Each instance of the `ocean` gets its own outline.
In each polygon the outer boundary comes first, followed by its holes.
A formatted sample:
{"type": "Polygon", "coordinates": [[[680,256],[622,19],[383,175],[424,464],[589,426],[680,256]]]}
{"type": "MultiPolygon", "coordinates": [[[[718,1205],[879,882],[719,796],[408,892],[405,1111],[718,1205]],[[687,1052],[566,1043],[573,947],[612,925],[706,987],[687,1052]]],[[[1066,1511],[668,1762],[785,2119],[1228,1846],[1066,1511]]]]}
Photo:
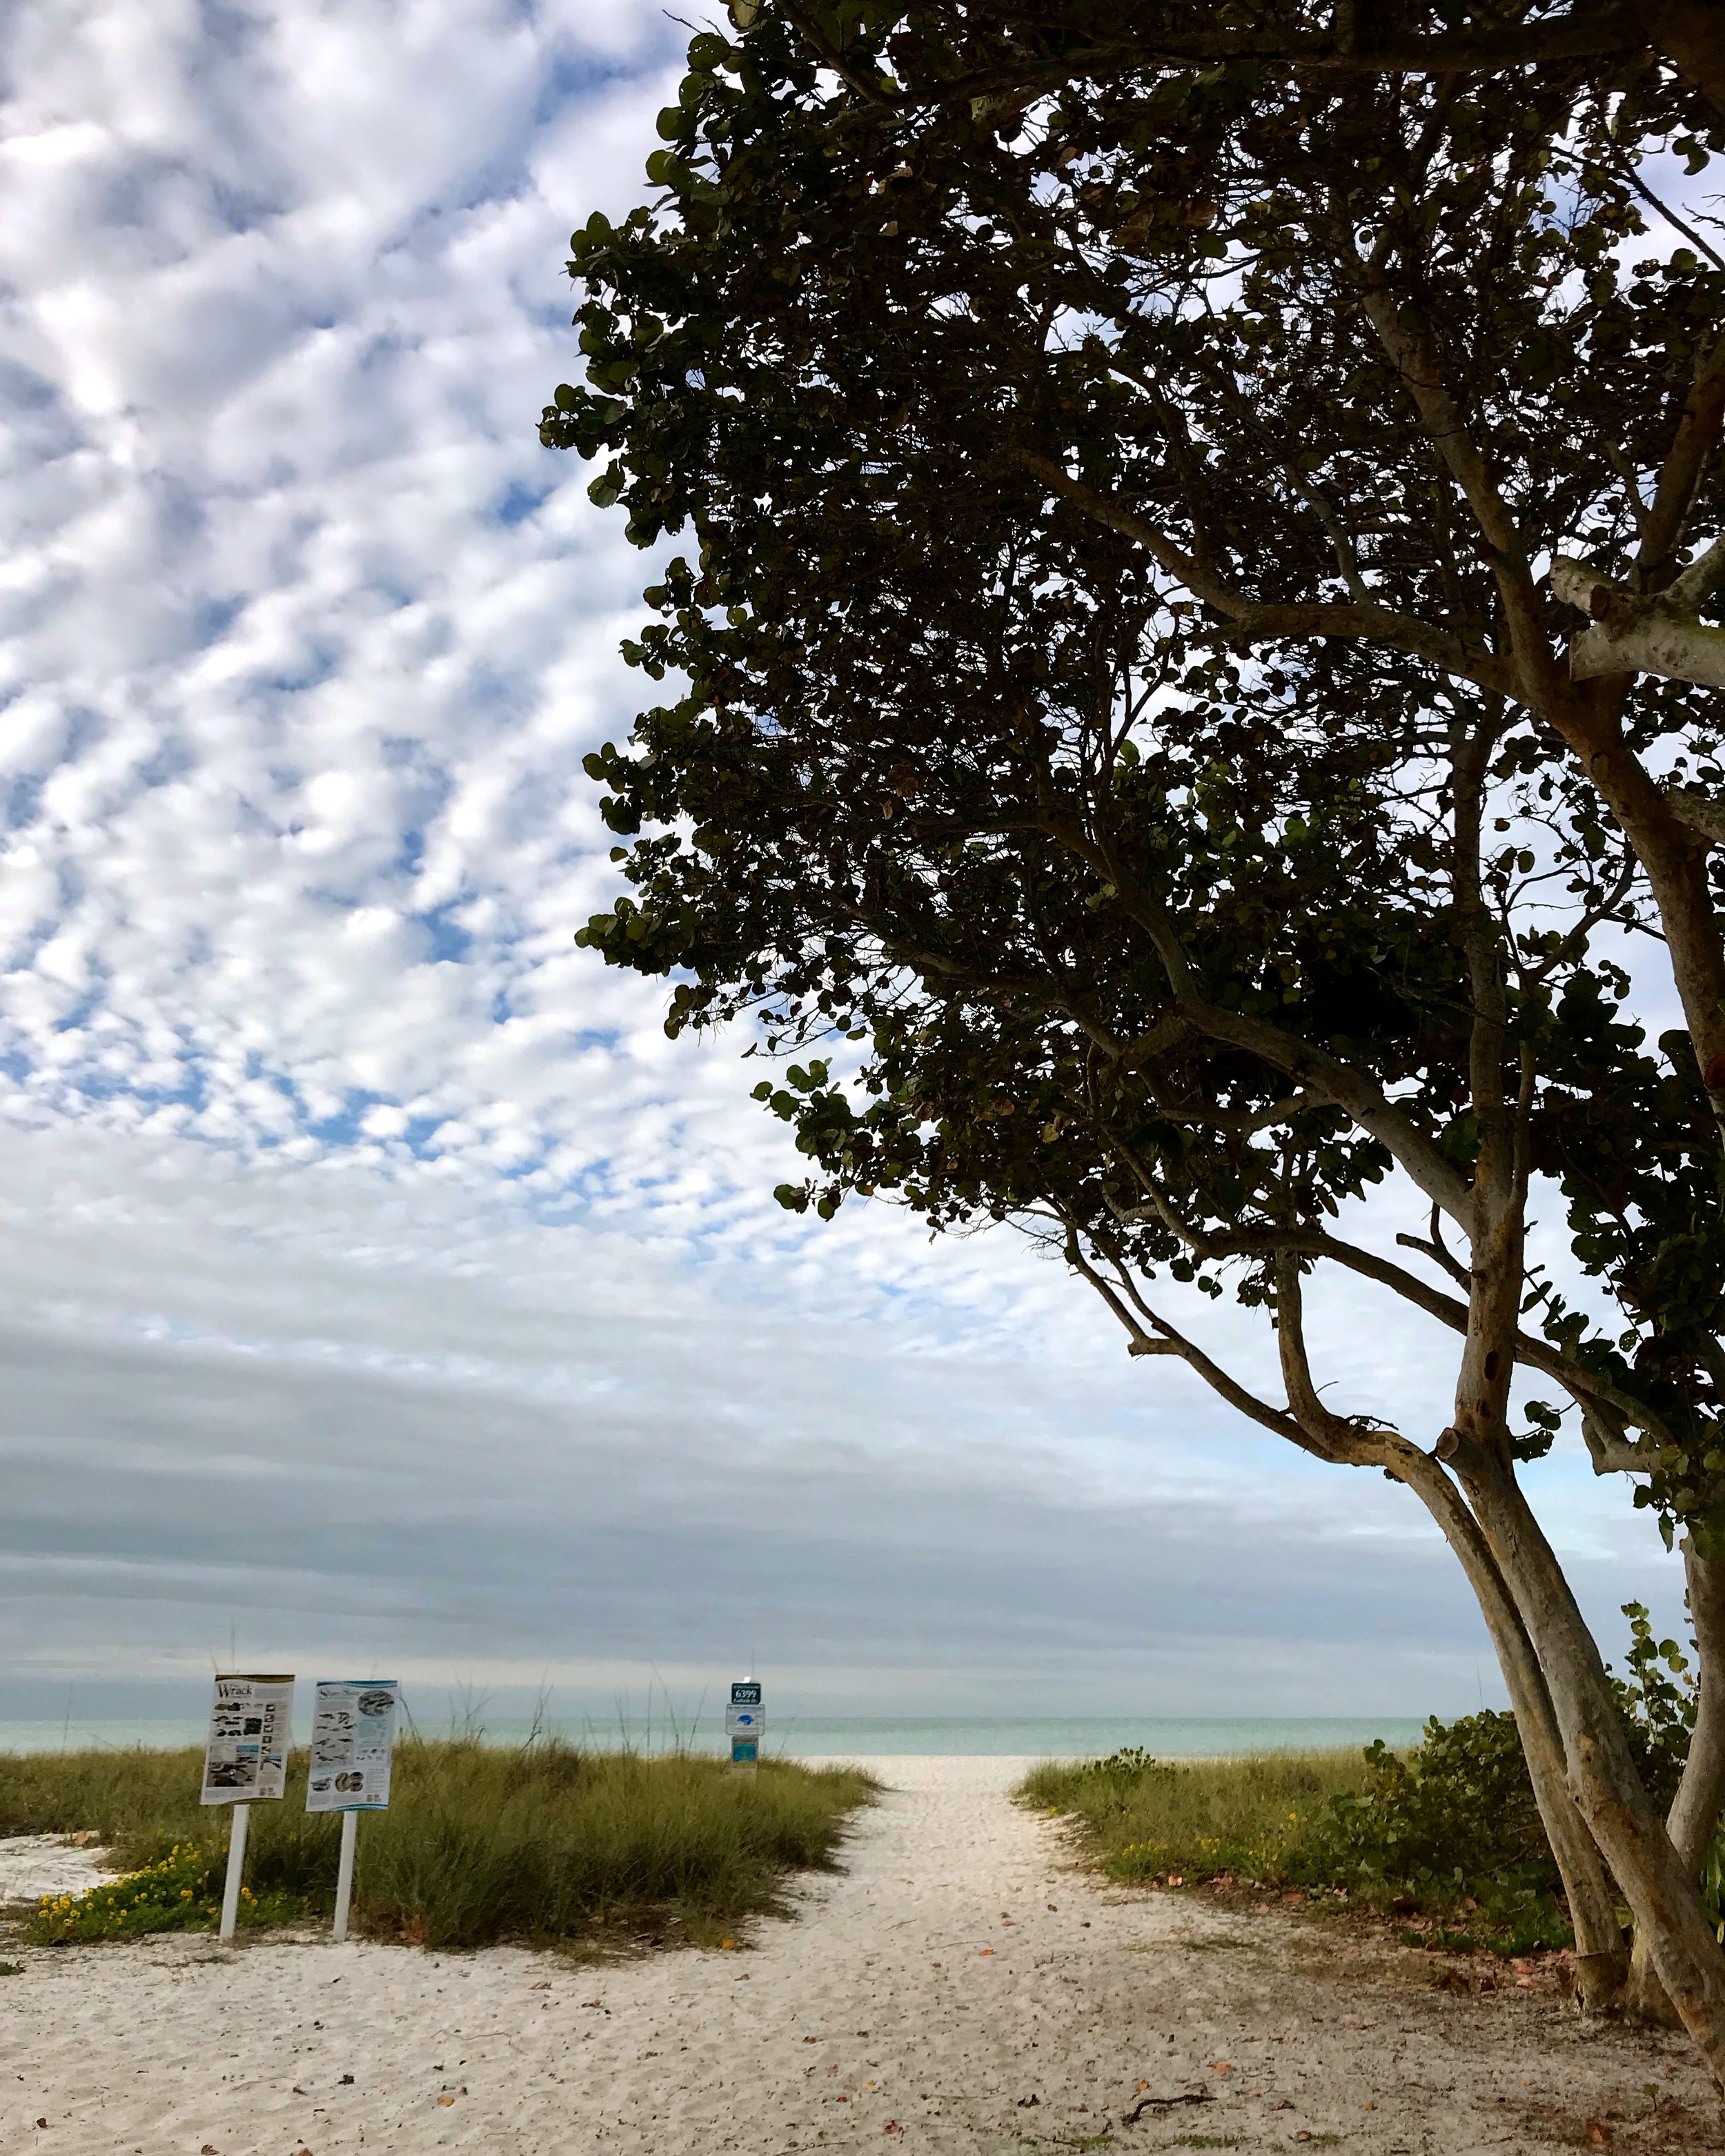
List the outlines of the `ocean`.
{"type": "MultiPolygon", "coordinates": [[[[1414,1717],[866,1717],[774,1712],[768,1696],[765,1755],[814,1759],[865,1756],[970,1755],[1089,1758],[1135,1746],[1170,1759],[1295,1749],[1358,1748],[1379,1738],[1397,1748],[1418,1742],[1424,1722],[1414,1717]]],[[[70,1714],[62,1719],[0,1722],[0,1753],[202,1744],[206,1727],[202,1719],[91,1719],[70,1714]]],[[[663,1713],[638,1717],[551,1717],[541,1727],[591,1748],[626,1748],[655,1753],[682,1745],[700,1751],[722,1752],[726,1743],[721,1714],[706,1713],[688,1721],[663,1713]]],[[[520,1744],[534,1727],[524,1717],[450,1721],[446,1717],[418,1724],[425,1736],[442,1736],[463,1728],[493,1744],[520,1744]]],[[[309,1727],[308,1712],[301,1708],[300,1736],[309,1727]]]]}

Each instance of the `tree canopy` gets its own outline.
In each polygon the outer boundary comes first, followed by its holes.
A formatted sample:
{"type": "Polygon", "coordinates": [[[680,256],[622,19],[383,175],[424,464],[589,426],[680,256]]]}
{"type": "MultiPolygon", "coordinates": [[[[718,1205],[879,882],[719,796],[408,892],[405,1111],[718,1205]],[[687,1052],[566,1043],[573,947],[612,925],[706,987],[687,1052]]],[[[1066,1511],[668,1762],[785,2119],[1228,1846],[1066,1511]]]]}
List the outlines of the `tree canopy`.
{"type": "Polygon", "coordinates": [[[1326,1458],[1384,1466],[1421,1496],[1466,1564],[1505,1661],[1554,1841],[1566,1770],[1644,1928],[1675,1941],[1661,1975],[1725,2073],[1725,1966],[1626,1817],[1649,1819],[1591,1645],[1515,1478],[1572,1404],[1600,1471],[1622,1468],[1702,1565],[1725,1560],[1721,1127],[1725,1121],[1725,958],[1712,859],[1725,823],[1718,698],[1725,271],[1711,222],[1658,190],[1725,148],[1714,49],[1687,9],[1392,8],[1169,7],[1140,10],[739,4],[737,38],[701,33],[648,168],[656,200],[572,235],[587,383],[558,388],[542,438],[605,462],[590,491],[646,547],[688,531],[627,654],[671,695],[593,760],[628,892],[582,932],[610,961],[671,978],[669,1031],[752,1012],[764,1050],[798,1059],[757,1089],[812,1162],[783,1202],[829,1214],[850,1193],[891,1194],[942,1227],[992,1216],[1044,1234],[1116,1310],[1137,1353],[1177,1356],[1258,1422],[1326,1458]],[[1322,1400],[1300,1321],[1303,1277],[1322,1264],[1375,1282],[1458,1337],[1455,1418],[1432,1450],[1322,1400]],[[1158,1301],[1163,1274],[1264,1309],[1276,1329],[1286,1403],[1252,1393],[1158,1301]],[[1540,1173],[1562,1185],[1575,1254],[1609,1298],[1603,1322],[1571,1307],[1526,1259],[1527,1191],[1540,1173]],[[1651,1045],[1627,1009],[1635,947],[1665,975],[1684,1023],[1651,1045]],[[1378,1184],[1418,1200],[1395,1258],[1348,1223],[1378,1184]],[[1509,1427],[1516,1368],[1549,1376],[1560,1396],[1509,1427]]]}
{"type": "MultiPolygon", "coordinates": [[[[890,1188],[945,1220],[1034,1203],[1052,1179],[1087,1221],[1142,1180],[1158,1091],[1212,1259],[1268,1229],[1240,1124],[1327,1077],[1292,1123],[1311,1151],[1282,1214],[1325,1211],[1400,1160],[1426,1198],[1458,1218],[1473,1162],[1447,763],[1471,739],[1481,896],[1504,932],[1512,1031],[1544,1028],[1534,1142],[1566,1182],[1579,1250],[1640,1317],[1632,1346],[1591,1337],[1587,1353],[1620,1385],[1635,1365],[1692,1440],[1658,1491],[1681,1518],[1714,1512],[1712,1341],[1725,1254],[1692,1056],[1649,1055],[1615,1015],[1627,976],[1590,955],[1600,927],[1639,917],[1646,872],[1563,727],[1707,789],[1719,783],[1712,700],[1685,685],[1620,673],[1589,703],[1560,678],[1565,608],[1535,564],[1580,557],[1604,580],[1670,584],[1685,535],[1717,518],[1722,274],[1639,192],[1650,143],[1671,141],[1697,166],[1722,131],[1705,96],[1641,51],[1497,76],[1347,80],[1235,63],[1084,71],[1085,44],[1030,106],[864,91],[897,70],[938,87],[965,54],[1024,36],[1022,18],[880,12],[831,31],[841,76],[797,13],[764,13],[745,40],[696,38],[680,102],[661,116],[658,205],[573,235],[590,386],[560,389],[545,438],[611,458],[593,495],[622,501],[642,544],[693,523],[698,560],[675,560],[631,658],[689,691],[642,719],[637,755],[600,758],[619,834],[655,827],[629,854],[633,896],[588,932],[610,958],[677,973],[672,1024],[766,1004],[784,1041],[866,1029],[880,1055],[865,1111],[842,1086],[768,1088],[825,1173],[793,1203],[890,1188]],[[1081,1141],[1106,1096],[1111,1134],[1075,1183],[1081,1141]]],[[[1142,1255],[1217,1278],[1162,1216],[1135,1224],[1142,1255]]],[[[1577,1314],[1546,1296],[1545,1329],[1579,1349],[1577,1314]]],[[[1238,1274],[1248,1297],[1267,1293],[1264,1255],[1238,1274]]]]}

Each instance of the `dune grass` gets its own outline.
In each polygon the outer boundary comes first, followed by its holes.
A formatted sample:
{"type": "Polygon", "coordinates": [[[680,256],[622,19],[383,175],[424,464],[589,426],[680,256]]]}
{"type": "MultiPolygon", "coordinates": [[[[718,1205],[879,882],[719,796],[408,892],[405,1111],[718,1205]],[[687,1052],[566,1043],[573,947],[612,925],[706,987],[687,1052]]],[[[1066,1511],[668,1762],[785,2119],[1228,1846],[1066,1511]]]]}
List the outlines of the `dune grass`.
{"type": "Polygon", "coordinates": [[[1226,1874],[1277,1882],[1287,1877],[1330,1818],[1332,1798],[1363,1793],[1368,1773],[1359,1750],[1281,1753],[1219,1760],[1163,1762],[1132,1751],[1091,1763],[1043,1763],[1029,1773],[1018,1794],[1027,1804],[1070,1815],[1081,1824],[1103,1870],[1119,1881],[1207,1879],[1226,1874]]]}
{"type": "MultiPolygon", "coordinates": [[[[746,1917],[772,1909],[791,1870],[831,1866],[850,1813],[872,1799],[875,1784],[860,1772],[764,1761],[755,1776],[732,1775],[726,1762],[701,1755],[588,1752],[551,1740],[506,1749],[464,1738],[399,1743],[390,1810],[361,1820],[352,1919],[357,1929],[444,1949],[510,1940],[542,1945],[611,1945],[629,1936],[718,1944],[746,1917]]],[[[93,1830],[125,1871],[172,1870],[172,1891],[148,1889],[182,1925],[208,1924],[226,1856],[227,1810],[198,1805],[200,1753],[190,1748],[0,1755],[0,1835],[93,1830]]],[[[247,1869],[251,1923],[326,1914],[334,1906],[339,1820],[305,1813],[305,1755],[291,1759],[285,1799],[254,1807],[247,1869]]],[[[87,1925],[39,1912],[27,1936],[121,1937],[144,1921],[116,1922],[111,1892],[103,1928],[92,1902],[87,1925]]]]}
{"type": "Polygon", "coordinates": [[[1214,1880],[1338,1896],[1395,1922],[1408,1944],[1517,1953],[1571,1944],[1573,1937],[1510,1716],[1483,1713],[1449,1726],[1429,1723],[1424,1743],[1401,1755],[1378,1743],[1364,1751],[1276,1753],[1214,1761],[1163,1762],[1136,1750],[1083,1763],[1048,1763],[1033,1769],[1017,1791],[1020,1801],[1072,1819],[1092,1860],[1111,1877],[1123,1882],[1187,1885],[1214,1880]]]}

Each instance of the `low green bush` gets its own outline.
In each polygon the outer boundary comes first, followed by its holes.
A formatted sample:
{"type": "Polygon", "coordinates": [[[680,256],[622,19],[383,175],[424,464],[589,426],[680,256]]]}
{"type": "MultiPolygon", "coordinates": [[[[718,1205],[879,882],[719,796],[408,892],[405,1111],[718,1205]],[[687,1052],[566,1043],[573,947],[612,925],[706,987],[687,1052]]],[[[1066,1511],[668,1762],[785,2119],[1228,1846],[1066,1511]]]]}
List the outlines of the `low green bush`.
{"type": "Polygon", "coordinates": [[[1515,1951],[1568,1943],[1569,1934],[1512,1716],[1485,1713],[1449,1726],[1429,1722],[1424,1743],[1402,1756],[1379,1743],[1360,1753],[1271,1754],[1219,1761],[1170,1763],[1133,1751],[1076,1766],[1042,1766],[1025,1779],[1023,1799],[1073,1816],[1106,1872],[1122,1881],[1236,1880],[1258,1887],[1345,1892],[1350,1900],[1397,1915],[1430,1942],[1461,1948],[1476,1943],[1515,1951]]]}
{"type": "MultiPolygon", "coordinates": [[[[391,1809],[361,1820],[352,1917],[357,1928],[442,1948],[475,1947],[506,1938],[543,1944],[599,1942],[625,1931],[712,1941],[748,1917],[772,1908],[791,1869],[830,1866],[851,1811],[872,1799],[876,1784],[860,1771],[767,1762],[750,1778],[707,1756],[588,1753],[553,1741],[504,1749],[470,1739],[410,1741],[398,1746],[391,1809]]],[[[198,1804],[200,1753],[190,1750],[0,1756],[0,1835],[94,1830],[131,1877],[54,1902],[50,1938],[121,1938],[146,1929],[213,1925],[228,1836],[228,1810],[198,1804]]],[[[325,1914],[334,1906],[339,1820],[304,1812],[305,1757],[291,1759],[286,1799],[254,1807],[247,1864],[252,1922],[325,1914]]]]}
{"type": "Polygon", "coordinates": [[[1487,1711],[1448,1724],[1428,1721],[1423,1743],[1403,1756],[1378,1741],[1363,1755],[1367,1779],[1359,1791],[1338,1794],[1295,1858],[1292,1868],[1312,1884],[1338,1886],[1369,1906],[1429,1921],[1415,1936],[1461,1949],[1476,1943],[1517,1953],[1573,1943],[1555,1863],[1550,1854],[1512,1714],[1487,1711]]]}
{"type": "MultiPolygon", "coordinates": [[[[209,1929],[218,1921],[223,1873],[208,1851],[180,1845],[155,1863],[79,1894],[44,1897],[22,1928],[22,1935],[32,1944],[122,1938],[158,1931],[209,1929]]],[[[239,1922],[252,1927],[290,1920],[299,1913],[299,1904],[289,1897],[275,1893],[261,1901],[248,1888],[242,1888],[239,1922]]]]}

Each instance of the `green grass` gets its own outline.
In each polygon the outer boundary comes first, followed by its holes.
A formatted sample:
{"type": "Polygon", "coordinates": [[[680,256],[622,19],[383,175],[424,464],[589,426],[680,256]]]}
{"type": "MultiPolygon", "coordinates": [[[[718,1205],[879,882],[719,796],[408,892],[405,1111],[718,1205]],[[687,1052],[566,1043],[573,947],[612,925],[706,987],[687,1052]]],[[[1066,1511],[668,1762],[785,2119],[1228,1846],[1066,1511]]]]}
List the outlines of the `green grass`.
{"type": "Polygon", "coordinates": [[[1450,1726],[1429,1724],[1425,1742],[1404,1756],[1376,1744],[1368,1751],[1276,1753],[1209,1762],[1162,1762],[1135,1749],[1086,1763],[1047,1763],[1034,1769],[1016,1792],[1021,1803],[1075,1820],[1099,1868],[1121,1883],[1196,1883],[1221,1877],[1264,1889],[1343,1890],[1351,1903],[1398,1919],[1404,1943],[1450,1950],[1518,1953],[1571,1944],[1573,1938],[1510,1717],[1484,1713],[1450,1726]]]}
{"type": "Polygon", "coordinates": [[[1081,1824],[1101,1866],[1111,1877],[1132,1883],[1167,1879],[1204,1880],[1225,1873],[1279,1885],[1304,1873],[1309,1845],[1328,1827],[1333,1797],[1360,1794],[1368,1774],[1360,1752],[1354,1750],[1286,1753],[1215,1761],[1163,1763],[1134,1753],[1081,1764],[1048,1762],[1031,1770],[1017,1793],[1025,1804],[1072,1816],[1081,1824]]]}
{"type": "MultiPolygon", "coordinates": [[[[724,1761],[689,1754],[593,1753],[547,1741],[509,1750],[464,1739],[398,1743],[391,1810],[361,1820],[352,1919],[357,1929],[446,1949],[500,1942],[601,1946],[628,1935],[721,1944],[744,1919],[773,1908],[789,1871],[831,1866],[849,1814],[872,1799],[875,1784],[857,1771],[764,1762],[755,1777],[732,1775],[724,1761]]],[[[123,1870],[176,1866],[171,1887],[140,1881],[121,1900],[126,1912],[152,1901],[182,1925],[207,1925],[226,1853],[227,1810],[198,1805],[199,1752],[136,1750],[0,1756],[0,1835],[95,1830],[123,1870]]],[[[254,1807],[247,1867],[254,1922],[332,1910],[340,1820],[304,1812],[305,1758],[291,1761],[285,1800],[254,1807]]],[[[74,1936],[119,1936],[148,1927],[142,1912],[74,1936]]],[[[48,1938],[54,1928],[39,1917],[33,1929],[48,1938]]]]}

